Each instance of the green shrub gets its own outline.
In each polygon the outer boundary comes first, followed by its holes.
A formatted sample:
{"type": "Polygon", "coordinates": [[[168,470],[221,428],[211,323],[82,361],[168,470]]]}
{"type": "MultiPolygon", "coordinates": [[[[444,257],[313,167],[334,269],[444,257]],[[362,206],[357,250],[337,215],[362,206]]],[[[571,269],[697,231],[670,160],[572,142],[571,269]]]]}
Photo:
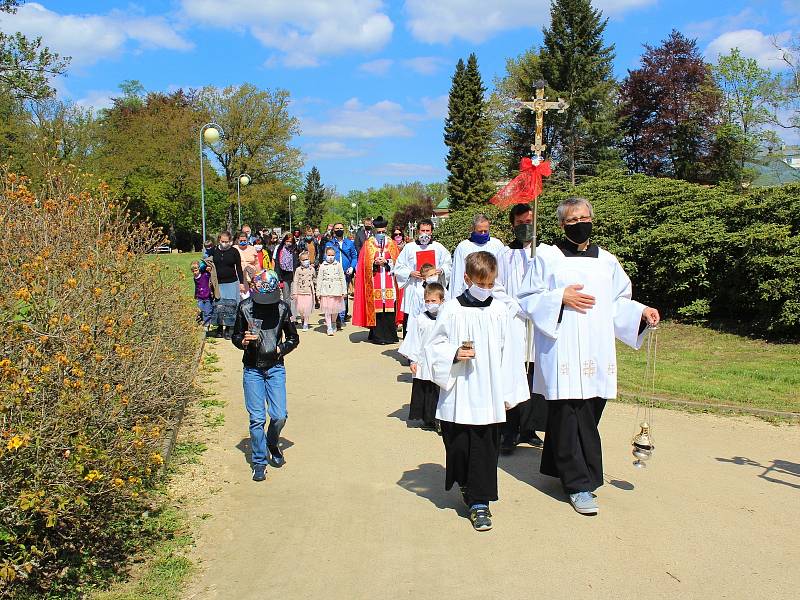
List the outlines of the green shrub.
{"type": "Polygon", "coordinates": [[[67,597],[121,565],[141,538],[136,533],[144,526],[141,514],[151,507],[150,491],[156,482],[166,430],[174,424],[177,410],[193,393],[192,366],[198,342],[192,311],[173,278],[162,279],[157,263],[141,259],[144,252],[164,239],[162,234],[147,223],[133,223],[124,209],[109,200],[104,184],[92,184],[86,176],[69,171],[51,176],[37,196],[30,192],[24,179],[8,173],[0,176],[0,222],[5,234],[0,240],[0,411],[0,597],[67,597]]]}

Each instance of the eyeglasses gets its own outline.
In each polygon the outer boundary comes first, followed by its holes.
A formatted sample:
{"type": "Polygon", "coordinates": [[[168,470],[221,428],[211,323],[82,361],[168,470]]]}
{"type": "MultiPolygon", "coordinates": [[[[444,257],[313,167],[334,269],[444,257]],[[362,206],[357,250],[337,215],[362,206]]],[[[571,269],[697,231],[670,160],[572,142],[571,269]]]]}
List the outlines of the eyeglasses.
{"type": "Polygon", "coordinates": [[[572,225],[581,222],[581,223],[592,222],[592,216],[587,216],[585,217],[571,217],[564,220],[564,225],[572,225]]]}

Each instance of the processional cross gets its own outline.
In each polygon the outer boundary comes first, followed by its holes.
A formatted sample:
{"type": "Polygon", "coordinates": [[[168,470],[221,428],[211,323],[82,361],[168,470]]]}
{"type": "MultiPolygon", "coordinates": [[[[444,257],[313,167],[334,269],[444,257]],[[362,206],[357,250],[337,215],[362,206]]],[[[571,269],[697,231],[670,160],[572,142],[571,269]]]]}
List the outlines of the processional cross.
{"type": "MultiPolygon", "coordinates": [[[[535,89],[535,95],[531,101],[519,101],[521,106],[534,112],[536,116],[536,123],[534,144],[530,146],[532,153],[531,161],[535,172],[541,163],[546,146],[543,142],[543,136],[544,114],[549,110],[556,110],[560,113],[564,113],[569,106],[568,102],[561,98],[556,101],[548,101],[545,96],[546,81],[540,80],[534,83],[535,89]]],[[[536,256],[537,234],[538,200],[534,196],[533,205],[533,236],[530,248],[530,255],[532,260],[536,256]]],[[[526,362],[529,366],[532,361],[530,354],[531,341],[533,334],[531,321],[527,319],[527,327],[526,362]]],[[[541,173],[536,176],[541,182],[541,173]]],[[[549,168],[545,174],[549,175],[549,168]]],[[[538,189],[541,190],[541,184],[538,189]]]]}
{"type": "Polygon", "coordinates": [[[556,110],[560,113],[564,113],[569,106],[568,102],[561,98],[556,101],[547,101],[544,95],[546,83],[541,80],[534,83],[536,89],[535,94],[531,101],[519,101],[522,106],[532,111],[536,114],[536,124],[534,144],[530,147],[533,154],[532,162],[537,165],[541,162],[546,146],[543,142],[543,134],[544,114],[549,110],[556,110]]]}

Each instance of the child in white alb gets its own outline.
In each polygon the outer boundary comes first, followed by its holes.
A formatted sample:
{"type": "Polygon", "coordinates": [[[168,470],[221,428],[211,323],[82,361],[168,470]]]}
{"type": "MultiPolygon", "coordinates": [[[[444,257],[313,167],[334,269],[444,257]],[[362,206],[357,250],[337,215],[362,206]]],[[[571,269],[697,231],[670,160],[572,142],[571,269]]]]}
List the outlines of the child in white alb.
{"type": "Polygon", "coordinates": [[[431,371],[425,359],[425,349],[434,326],[439,309],[444,300],[445,292],[444,287],[437,283],[427,283],[424,292],[424,304],[422,312],[409,318],[406,335],[399,349],[400,353],[409,359],[413,379],[409,413],[409,420],[423,420],[422,428],[431,430],[437,427],[435,415],[439,396],[439,388],[432,380],[431,371]]]}

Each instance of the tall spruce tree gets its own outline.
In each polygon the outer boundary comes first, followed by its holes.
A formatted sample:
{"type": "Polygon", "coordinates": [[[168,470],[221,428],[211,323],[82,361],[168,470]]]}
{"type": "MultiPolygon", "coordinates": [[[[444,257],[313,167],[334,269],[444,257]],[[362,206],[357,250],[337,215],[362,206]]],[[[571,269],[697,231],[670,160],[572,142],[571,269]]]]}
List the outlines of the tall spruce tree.
{"type": "Polygon", "coordinates": [[[446,162],[448,170],[448,193],[451,209],[457,209],[487,202],[494,190],[489,174],[488,157],[492,131],[484,96],[486,90],[482,82],[475,54],[469,56],[466,66],[463,60],[459,60],[452,80],[444,138],[449,149],[446,162]]]}
{"type": "Polygon", "coordinates": [[[540,57],[541,70],[550,90],[550,95],[563,97],[571,104],[564,114],[549,116],[552,126],[547,143],[553,156],[567,169],[573,186],[577,174],[592,174],[599,163],[615,159],[616,116],[612,101],[616,86],[612,73],[612,62],[614,58],[614,46],[604,46],[603,33],[607,24],[600,11],[593,8],[590,0],[551,0],[551,26],[544,29],[544,42],[540,57]]]}
{"type": "Polygon", "coordinates": [[[326,198],[325,189],[321,184],[321,179],[319,170],[314,165],[306,177],[306,184],[304,190],[305,216],[305,223],[313,227],[320,227],[325,210],[325,202],[326,198]]]}

